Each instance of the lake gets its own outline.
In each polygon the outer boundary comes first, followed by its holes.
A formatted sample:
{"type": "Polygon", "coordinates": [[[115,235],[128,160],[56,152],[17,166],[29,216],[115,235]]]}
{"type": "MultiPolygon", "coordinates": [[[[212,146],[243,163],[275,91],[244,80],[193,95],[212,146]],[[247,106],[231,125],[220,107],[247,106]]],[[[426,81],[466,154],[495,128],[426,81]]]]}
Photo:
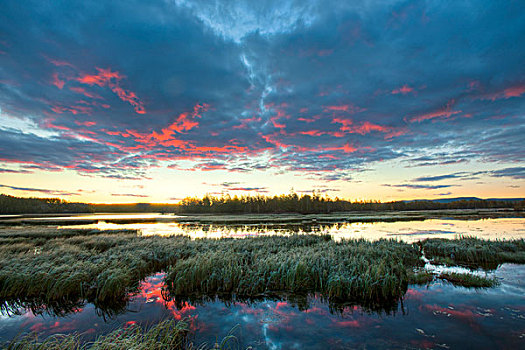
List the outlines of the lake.
{"type": "Polygon", "coordinates": [[[0,225],[22,225],[26,228],[35,225],[44,225],[61,229],[136,230],[143,235],[185,235],[195,238],[222,238],[231,237],[238,238],[262,235],[283,235],[307,233],[328,234],[335,239],[350,239],[361,238],[372,240],[391,238],[412,242],[427,238],[452,238],[462,235],[471,235],[485,239],[513,239],[525,237],[525,219],[521,213],[475,210],[444,210],[438,211],[379,213],[363,213],[307,215],[276,214],[272,215],[180,215],[151,213],[127,214],[106,214],[62,215],[43,215],[34,217],[12,216],[0,218],[0,225]]]}

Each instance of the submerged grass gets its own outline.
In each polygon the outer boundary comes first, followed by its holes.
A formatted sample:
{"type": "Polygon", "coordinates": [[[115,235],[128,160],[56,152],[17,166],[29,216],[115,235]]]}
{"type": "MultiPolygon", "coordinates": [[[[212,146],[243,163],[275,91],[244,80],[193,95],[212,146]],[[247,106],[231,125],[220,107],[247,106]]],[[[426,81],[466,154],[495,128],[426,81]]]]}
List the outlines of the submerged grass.
{"type": "Polygon", "coordinates": [[[441,273],[437,278],[448,281],[457,286],[469,287],[478,288],[486,288],[493,287],[499,284],[498,280],[494,278],[489,278],[481,276],[468,273],[455,273],[441,273]]]}
{"type": "Polygon", "coordinates": [[[409,273],[409,283],[412,284],[420,285],[424,285],[428,284],[433,281],[436,275],[432,272],[425,270],[418,270],[416,271],[411,272],[413,273],[409,273]]]}
{"type": "Polygon", "coordinates": [[[37,335],[33,333],[16,338],[2,347],[5,350],[102,350],[154,350],[179,349],[183,350],[232,349],[238,349],[236,338],[233,334],[233,329],[220,343],[218,342],[211,347],[206,344],[198,346],[194,345],[190,339],[191,333],[189,328],[189,324],[184,320],[179,321],[169,320],[165,320],[148,329],[135,325],[117,329],[109,334],[99,336],[92,342],[84,342],[81,334],[57,335],[51,336],[41,342],[37,335]]]}
{"type": "Polygon", "coordinates": [[[525,239],[488,241],[469,236],[456,239],[443,239],[437,238],[424,240],[419,243],[424,252],[427,257],[436,263],[451,266],[458,265],[462,265],[474,268],[480,268],[493,269],[502,263],[525,263],[525,239]]]}

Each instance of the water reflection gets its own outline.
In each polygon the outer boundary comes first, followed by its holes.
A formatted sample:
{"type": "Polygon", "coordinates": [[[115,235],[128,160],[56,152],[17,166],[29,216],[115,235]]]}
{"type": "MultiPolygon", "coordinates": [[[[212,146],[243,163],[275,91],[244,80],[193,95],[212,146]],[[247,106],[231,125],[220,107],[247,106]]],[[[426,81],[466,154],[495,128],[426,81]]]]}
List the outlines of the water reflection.
{"type": "Polygon", "coordinates": [[[497,219],[465,220],[445,219],[430,219],[422,221],[372,222],[362,222],[323,224],[310,223],[306,224],[278,224],[228,225],[164,222],[121,224],[101,220],[94,224],[60,226],[61,229],[84,229],[117,230],[127,229],[139,231],[143,235],[185,235],[195,238],[212,238],[216,239],[229,237],[238,238],[265,235],[313,234],[329,234],[335,239],[353,239],[362,238],[372,240],[377,240],[383,238],[395,238],[411,243],[426,238],[454,238],[461,235],[470,235],[485,239],[517,239],[525,237],[525,218],[499,218],[497,219]]]}
{"type": "Polygon", "coordinates": [[[216,338],[224,336],[238,323],[239,327],[235,334],[243,348],[251,346],[255,349],[298,349],[389,348],[519,348],[523,346],[525,338],[525,269],[521,265],[504,264],[496,272],[496,276],[502,280],[502,285],[493,289],[477,290],[455,287],[445,282],[437,281],[428,286],[410,286],[394,313],[375,312],[357,305],[346,305],[335,309],[318,295],[311,295],[303,299],[266,299],[236,302],[213,299],[203,303],[177,302],[165,298],[163,291],[163,274],[159,273],[142,282],[140,292],[131,298],[125,312],[117,314],[106,320],[98,314],[92,304],[87,303],[65,315],[36,314],[28,310],[22,310],[16,315],[3,315],[0,319],[0,336],[1,340],[13,338],[19,331],[37,331],[43,336],[60,333],[80,332],[87,342],[99,334],[106,333],[116,328],[134,323],[146,326],[167,318],[188,319],[195,334],[194,344],[208,343],[213,344],[216,338]]]}

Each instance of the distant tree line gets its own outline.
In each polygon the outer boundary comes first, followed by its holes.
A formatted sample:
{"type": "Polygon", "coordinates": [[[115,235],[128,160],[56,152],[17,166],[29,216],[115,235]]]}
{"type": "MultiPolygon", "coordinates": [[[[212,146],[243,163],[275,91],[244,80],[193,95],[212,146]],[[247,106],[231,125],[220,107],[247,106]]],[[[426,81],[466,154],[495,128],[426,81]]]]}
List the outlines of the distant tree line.
{"type": "Polygon", "coordinates": [[[100,212],[115,213],[171,213],[178,212],[178,204],[147,203],[131,203],[129,204],[90,204],[91,209],[95,212],[102,213],[100,212]]]}
{"type": "Polygon", "coordinates": [[[0,195],[0,214],[11,214],[44,213],[79,213],[92,212],[92,208],[89,204],[81,203],[74,203],[55,198],[22,198],[1,194],[0,195]]]}
{"type": "Polygon", "coordinates": [[[446,203],[428,200],[384,202],[376,201],[350,201],[337,198],[333,199],[314,192],[312,195],[306,194],[300,196],[295,193],[277,196],[261,196],[263,195],[232,197],[228,195],[217,197],[207,195],[202,198],[193,197],[183,199],[177,210],[182,213],[300,213],[304,214],[313,213],[328,213],[350,211],[391,211],[414,210],[457,209],[507,208],[523,209],[525,201],[470,200],[459,200],[446,203]]]}
{"type": "Polygon", "coordinates": [[[459,209],[510,208],[523,211],[525,207],[525,201],[495,200],[458,200],[445,203],[433,200],[401,201],[388,202],[372,201],[350,201],[337,198],[331,198],[314,192],[312,195],[308,194],[299,195],[295,193],[284,195],[268,196],[258,195],[236,196],[224,195],[219,197],[207,195],[201,198],[195,197],[184,198],[179,204],[138,203],[126,204],[92,204],[68,202],[57,198],[22,198],[0,194],[0,214],[49,213],[127,212],[196,213],[220,213],[243,214],[268,213],[299,213],[303,214],[318,213],[327,213],[351,211],[393,211],[416,210],[459,209]]]}

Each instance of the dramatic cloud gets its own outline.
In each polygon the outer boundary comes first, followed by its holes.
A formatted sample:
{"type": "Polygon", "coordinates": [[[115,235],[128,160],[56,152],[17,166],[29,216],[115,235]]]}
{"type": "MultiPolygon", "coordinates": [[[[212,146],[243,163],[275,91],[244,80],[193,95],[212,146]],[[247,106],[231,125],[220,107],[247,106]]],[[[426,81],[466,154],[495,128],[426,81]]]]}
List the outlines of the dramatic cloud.
{"type": "Polygon", "coordinates": [[[17,173],[22,174],[27,173],[31,173],[31,171],[22,169],[20,170],[14,169],[0,168],[0,173],[17,173]]]}
{"type": "Polygon", "coordinates": [[[514,179],[525,179],[525,167],[513,167],[509,168],[505,168],[496,170],[485,171],[467,172],[461,172],[449,174],[430,176],[419,177],[412,180],[414,182],[429,182],[445,180],[452,179],[458,179],[467,180],[478,179],[480,175],[486,175],[492,177],[508,177],[514,179]]]}
{"type": "MultiPolygon", "coordinates": [[[[401,161],[401,167],[437,167],[484,163],[486,176],[523,179],[525,119],[525,46],[517,44],[525,40],[524,2],[462,1],[440,6],[432,1],[393,1],[367,0],[352,2],[330,1],[232,1],[214,2],[194,0],[110,1],[74,1],[48,3],[34,0],[25,2],[5,1],[0,4],[0,99],[0,173],[71,170],[86,176],[126,179],[147,179],[151,169],[166,168],[177,171],[249,173],[255,171],[292,172],[323,181],[348,181],[360,171],[376,168],[386,161],[401,161]]],[[[415,182],[463,179],[461,173],[442,175],[429,172],[427,176],[413,175],[415,182]]],[[[221,187],[233,191],[269,191],[267,187],[233,184],[221,187]]],[[[390,186],[414,189],[437,189],[453,185],[402,184],[390,186]]]]}

